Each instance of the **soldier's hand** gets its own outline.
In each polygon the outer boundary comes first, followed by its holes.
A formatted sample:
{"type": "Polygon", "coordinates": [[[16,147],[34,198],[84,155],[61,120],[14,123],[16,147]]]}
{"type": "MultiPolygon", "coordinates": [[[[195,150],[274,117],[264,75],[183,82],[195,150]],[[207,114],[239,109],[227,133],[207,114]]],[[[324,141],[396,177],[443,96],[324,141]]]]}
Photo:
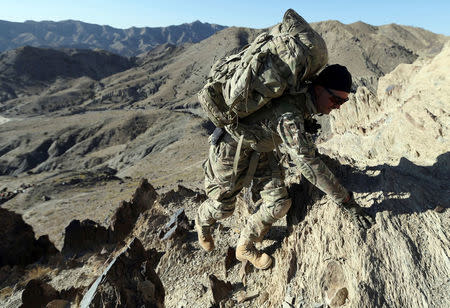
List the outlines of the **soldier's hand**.
{"type": "Polygon", "coordinates": [[[368,214],[364,208],[360,207],[354,199],[353,194],[354,193],[350,192],[350,199],[346,202],[341,203],[343,209],[350,215],[351,219],[361,227],[367,229],[369,229],[375,222],[375,220],[368,214]]]}

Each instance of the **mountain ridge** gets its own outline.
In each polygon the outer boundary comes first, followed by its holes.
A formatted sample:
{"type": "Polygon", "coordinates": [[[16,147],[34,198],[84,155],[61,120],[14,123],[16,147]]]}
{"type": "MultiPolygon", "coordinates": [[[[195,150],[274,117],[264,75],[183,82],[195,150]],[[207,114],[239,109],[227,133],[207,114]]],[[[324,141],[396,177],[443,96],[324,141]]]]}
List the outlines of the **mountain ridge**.
{"type": "Polygon", "coordinates": [[[0,51],[5,51],[26,45],[30,45],[36,47],[52,47],[81,48],[99,48],[125,56],[134,56],[152,49],[158,45],[165,43],[180,44],[188,42],[198,42],[218,31],[227,27],[215,24],[205,23],[197,21],[164,27],[132,27],[125,29],[114,28],[108,25],[98,25],[75,20],[55,21],[27,21],[22,23],[0,20],[0,33],[5,33],[5,35],[0,37],[0,51]]]}

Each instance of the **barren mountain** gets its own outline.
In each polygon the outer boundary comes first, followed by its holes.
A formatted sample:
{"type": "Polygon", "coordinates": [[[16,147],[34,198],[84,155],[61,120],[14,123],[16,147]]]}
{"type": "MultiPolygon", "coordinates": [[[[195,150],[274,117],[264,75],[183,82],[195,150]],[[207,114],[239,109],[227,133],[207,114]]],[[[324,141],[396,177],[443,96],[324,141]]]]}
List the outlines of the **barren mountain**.
{"type": "MultiPolygon", "coordinates": [[[[38,172],[73,168],[80,165],[90,167],[105,165],[115,168],[120,168],[122,173],[130,172],[140,165],[142,158],[153,155],[161,149],[150,144],[146,149],[129,142],[142,133],[135,130],[135,125],[124,125],[120,118],[133,119],[126,110],[141,110],[142,116],[137,124],[145,132],[150,126],[146,115],[162,108],[179,112],[169,117],[180,117],[180,111],[199,127],[210,127],[194,114],[202,116],[196,95],[203,85],[211,66],[217,58],[234,53],[256,37],[263,30],[257,30],[233,27],[223,30],[196,44],[175,45],[164,44],[136,58],[134,63],[122,57],[100,51],[78,50],[56,50],[27,47],[3,53],[0,59],[0,87],[2,100],[1,111],[6,118],[23,119],[36,116],[52,116],[50,128],[34,131],[33,122],[46,123],[46,119],[29,119],[15,123],[10,121],[2,126],[0,145],[2,156],[0,160],[0,170],[2,174],[16,174],[34,169],[38,172]],[[122,110],[105,131],[102,116],[103,110],[122,110]],[[76,114],[94,113],[81,117],[85,124],[68,126],[72,118],[78,122],[76,114]],[[108,151],[99,152],[94,159],[84,155],[100,150],[107,147],[108,151]],[[54,154],[51,149],[57,145],[61,149],[54,154]],[[112,138],[118,133],[126,137],[112,138]],[[11,130],[16,131],[14,136],[10,134],[11,130]]],[[[393,26],[374,27],[360,23],[345,25],[331,21],[314,25],[327,41],[330,53],[330,62],[339,62],[349,66],[354,76],[356,86],[364,84],[370,79],[369,88],[374,88],[377,78],[401,62],[411,63],[419,54],[426,54],[440,49],[445,38],[419,29],[393,26]],[[423,38],[419,42],[407,44],[413,51],[400,46],[401,41],[420,34],[423,38]],[[386,46],[392,46],[401,53],[392,52],[386,46]],[[378,66],[368,65],[378,59],[378,66]]],[[[157,141],[167,145],[183,137],[179,135],[157,141]]],[[[202,129],[200,134],[207,134],[208,130],[202,129]]]]}
{"type": "Polygon", "coordinates": [[[29,114],[38,114],[51,111],[53,109],[58,109],[58,105],[64,104],[68,106],[80,103],[88,98],[85,94],[92,91],[92,82],[131,68],[134,64],[128,59],[108,52],[76,49],[58,49],[60,50],[37,48],[26,46],[0,54],[0,102],[4,103],[1,107],[2,111],[13,108],[22,115],[29,114]],[[77,103],[72,102],[77,95],[77,103]],[[75,88],[69,92],[70,87],[75,88]]]}
{"type": "Polygon", "coordinates": [[[13,307],[27,303],[55,300],[84,304],[121,298],[138,303],[161,304],[161,297],[167,307],[208,307],[214,304],[229,307],[338,307],[448,307],[449,241],[448,139],[449,45],[441,49],[447,38],[415,28],[392,25],[375,27],[361,23],[349,25],[330,21],[312,25],[326,38],[332,63],[339,62],[349,66],[359,87],[349,102],[331,118],[330,138],[321,142],[319,147],[327,163],[376,219],[376,224],[366,232],[359,230],[340,209],[307,183],[294,176],[290,178],[294,205],[286,220],[278,223],[260,246],[275,256],[275,266],[267,271],[251,270],[243,277],[232,251],[244,221],[256,207],[249,192],[244,193],[234,216],[222,222],[215,231],[216,250],[208,255],[198,247],[192,225],[195,211],[203,199],[201,164],[208,150],[207,136],[213,127],[202,115],[195,94],[203,85],[212,63],[221,56],[235,53],[263,30],[240,28],[227,28],[196,44],[163,44],[137,57],[133,63],[124,58],[99,51],[22,48],[1,54],[0,90],[2,94],[0,126],[0,184],[3,225],[1,251],[16,251],[15,243],[30,243],[29,255],[18,265],[13,257],[1,258],[0,269],[0,306],[13,307]],[[19,57],[28,51],[31,57],[19,57]],[[144,176],[150,184],[139,181],[144,176]]]}
{"type": "Polygon", "coordinates": [[[136,27],[125,29],[119,29],[108,26],[103,26],[71,20],[57,22],[49,21],[34,22],[36,21],[27,21],[23,23],[3,21],[0,21],[0,51],[14,49],[26,45],[37,47],[56,47],[93,49],[98,48],[119,54],[123,56],[134,56],[152,49],[158,45],[166,43],[175,44],[180,44],[189,42],[196,43],[227,27],[214,24],[204,23],[197,21],[175,26],[148,28],[150,27],[144,27],[140,28],[136,27]]]}

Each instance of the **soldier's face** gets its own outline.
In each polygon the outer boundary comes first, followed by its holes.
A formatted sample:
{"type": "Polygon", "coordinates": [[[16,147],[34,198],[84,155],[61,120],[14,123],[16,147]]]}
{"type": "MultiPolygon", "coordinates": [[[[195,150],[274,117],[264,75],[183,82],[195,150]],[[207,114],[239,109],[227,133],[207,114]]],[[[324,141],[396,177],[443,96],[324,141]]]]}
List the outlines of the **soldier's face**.
{"type": "Polygon", "coordinates": [[[347,92],[332,89],[328,89],[321,86],[317,86],[316,91],[317,98],[316,101],[318,112],[324,114],[328,114],[334,109],[339,109],[343,103],[347,102],[349,93],[347,92]]]}

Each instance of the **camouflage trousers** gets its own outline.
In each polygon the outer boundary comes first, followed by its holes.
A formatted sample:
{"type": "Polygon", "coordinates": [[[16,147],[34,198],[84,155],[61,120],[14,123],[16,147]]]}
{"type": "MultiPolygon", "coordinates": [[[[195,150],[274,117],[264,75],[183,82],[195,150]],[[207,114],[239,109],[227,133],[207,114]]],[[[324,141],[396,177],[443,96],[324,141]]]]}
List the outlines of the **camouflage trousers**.
{"type": "MultiPolygon", "coordinates": [[[[236,175],[233,174],[233,165],[235,158],[238,144],[228,133],[217,145],[210,146],[208,159],[203,164],[205,175],[205,190],[209,199],[202,203],[197,212],[197,222],[203,226],[211,226],[218,220],[226,218],[232,215],[235,209],[236,197],[243,188],[246,181],[246,176],[249,168],[251,156],[254,151],[250,148],[241,149],[236,175]]],[[[284,184],[283,173],[273,153],[259,153],[259,159],[253,179],[257,186],[263,188],[259,191],[262,200],[262,204],[257,212],[250,216],[241,234],[238,245],[248,242],[254,242],[261,241],[274,222],[285,216],[291,205],[291,200],[284,184]]]]}

